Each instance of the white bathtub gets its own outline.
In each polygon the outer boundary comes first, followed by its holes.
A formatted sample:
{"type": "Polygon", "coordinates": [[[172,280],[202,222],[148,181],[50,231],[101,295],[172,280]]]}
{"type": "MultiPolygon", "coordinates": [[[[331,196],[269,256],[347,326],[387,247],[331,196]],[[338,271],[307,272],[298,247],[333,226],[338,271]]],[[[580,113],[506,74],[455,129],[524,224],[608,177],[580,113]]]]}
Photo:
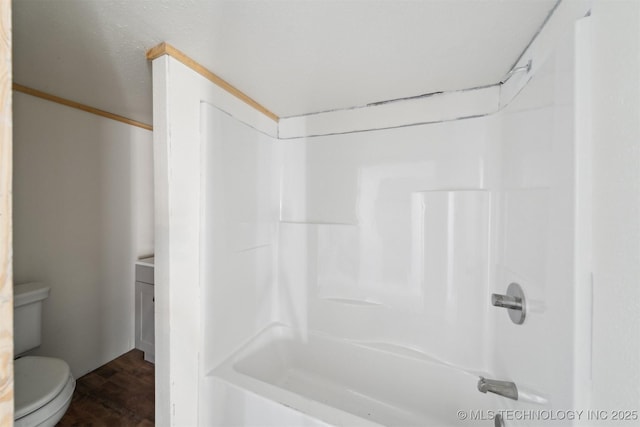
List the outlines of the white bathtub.
{"type": "MultiPolygon", "coordinates": [[[[213,372],[214,376],[240,388],[331,425],[352,426],[449,426],[494,425],[491,420],[462,420],[457,411],[495,410],[499,405],[504,407],[504,402],[498,402],[494,396],[477,391],[478,376],[429,360],[419,355],[399,355],[389,351],[313,333],[304,334],[282,325],[271,325],[213,372]]],[[[251,408],[244,407],[244,414],[251,412],[251,408]]],[[[226,422],[235,423],[228,418],[226,422]]]]}

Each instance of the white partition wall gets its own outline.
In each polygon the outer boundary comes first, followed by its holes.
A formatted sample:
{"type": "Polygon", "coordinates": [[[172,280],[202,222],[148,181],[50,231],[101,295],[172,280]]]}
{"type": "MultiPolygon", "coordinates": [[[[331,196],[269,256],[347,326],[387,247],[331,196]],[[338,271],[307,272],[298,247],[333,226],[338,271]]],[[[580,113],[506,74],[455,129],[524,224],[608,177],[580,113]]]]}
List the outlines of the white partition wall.
{"type": "Polygon", "coordinates": [[[154,166],[156,238],[155,263],[156,422],[161,425],[197,424],[197,405],[199,369],[199,351],[202,341],[200,330],[200,299],[201,295],[199,250],[200,174],[199,104],[197,100],[200,95],[197,82],[189,75],[178,80],[176,74],[183,71],[180,64],[165,55],[153,62],[154,104],[154,166]]]}
{"type": "Polygon", "coordinates": [[[250,280],[270,258],[261,251],[251,252],[252,245],[261,246],[264,242],[261,235],[251,239],[250,233],[269,233],[266,208],[254,214],[264,195],[269,202],[271,196],[250,185],[262,182],[267,188],[270,181],[262,179],[271,166],[264,152],[253,152],[255,143],[269,142],[277,124],[169,55],[153,60],[154,95],[154,135],[156,238],[155,300],[156,306],[156,421],[161,425],[198,425],[199,383],[211,361],[220,360],[220,355],[238,345],[243,336],[232,333],[252,334],[259,325],[233,323],[225,314],[237,313],[235,321],[243,321],[243,314],[251,314],[251,307],[244,310],[235,304],[263,296],[242,293],[249,286],[245,280],[250,280]],[[246,287],[239,291],[247,300],[227,300],[235,285],[246,287]],[[244,250],[247,253],[230,260],[227,254],[244,250]],[[210,232],[216,244],[207,245],[210,232]],[[229,269],[220,272],[217,267],[229,269]],[[223,279],[213,283],[212,278],[223,279]]]}

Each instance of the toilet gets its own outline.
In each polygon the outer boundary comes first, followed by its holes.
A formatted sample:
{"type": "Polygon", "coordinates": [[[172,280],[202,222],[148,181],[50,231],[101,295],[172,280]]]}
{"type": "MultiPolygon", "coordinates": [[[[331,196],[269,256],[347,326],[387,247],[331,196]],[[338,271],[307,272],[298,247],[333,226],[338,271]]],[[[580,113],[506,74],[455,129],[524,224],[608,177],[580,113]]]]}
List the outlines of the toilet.
{"type": "Polygon", "coordinates": [[[68,408],[75,388],[75,381],[67,363],[60,359],[48,357],[30,356],[18,357],[22,354],[39,346],[41,342],[41,321],[42,301],[48,297],[50,288],[40,283],[29,283],[14,286],[14,353],[18,356],[14,361],[14,394],[15,404],[14,427],[23,427],[40,426],[45,427],[54,426],[60,420],[68,408]]]}

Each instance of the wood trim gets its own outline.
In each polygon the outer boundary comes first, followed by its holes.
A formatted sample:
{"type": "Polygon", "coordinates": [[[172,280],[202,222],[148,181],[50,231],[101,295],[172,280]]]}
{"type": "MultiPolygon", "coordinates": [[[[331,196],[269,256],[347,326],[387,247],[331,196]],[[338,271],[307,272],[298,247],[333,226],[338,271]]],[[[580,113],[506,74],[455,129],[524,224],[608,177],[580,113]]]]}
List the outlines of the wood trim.
{"type": "Polygon", "coordinates": [[[13,424],[14,406],[13,339],[13,288],[12,265],[12,119],[11,78],[12,73],[11,58],[11,0],[1,0],[0,5],[0,425],[9,426],[13,424]]]}
{"type": "Polygon", "coordinates": [[[43,92],[35,89],[24,86],[17,83],[13,83],[13,90],[19,92],[44,99],[53,102],[94,114],[124,123],[151,131],[153,131],[153,127],[150,125],[108,112],[83,104],[43,92]]]}
{"type": "Polygon", "coordinates": [[[148,60],[152,60],[164,55],[168,55],[179,61],[196,72],[209,80],[213,83],[253,108],[275,121],[279,122],[279,117],[275,114],[232,85],[191,58],[184,53],[167,43],[164,42],[148,50],[146,56],[148,60]]]}

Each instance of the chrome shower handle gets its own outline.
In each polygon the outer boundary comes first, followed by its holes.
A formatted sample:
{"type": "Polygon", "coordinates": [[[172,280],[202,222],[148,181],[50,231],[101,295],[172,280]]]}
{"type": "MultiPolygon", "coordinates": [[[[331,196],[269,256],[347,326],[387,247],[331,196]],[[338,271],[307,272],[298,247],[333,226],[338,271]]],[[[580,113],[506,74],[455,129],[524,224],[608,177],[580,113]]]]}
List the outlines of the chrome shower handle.
{"type": "Polygon", "coordinates": [[[497,294],[493,293],[491,297],[492,305],[497,307],[501,307],[516,310],[522,310],[523,306],[521,298],[516,297],[508,295],[497,294]]]}
{"type": "Polygon", "coordinates": [[[499,307],[507,309],[510,319],[516,324],[521,324],[524,322],[526,315],[526,302],[524,292],[518,283],[511,283],[508,287],[505,295],[501,294],[491,294],[491,302],[493,306],[499,307]]]}

